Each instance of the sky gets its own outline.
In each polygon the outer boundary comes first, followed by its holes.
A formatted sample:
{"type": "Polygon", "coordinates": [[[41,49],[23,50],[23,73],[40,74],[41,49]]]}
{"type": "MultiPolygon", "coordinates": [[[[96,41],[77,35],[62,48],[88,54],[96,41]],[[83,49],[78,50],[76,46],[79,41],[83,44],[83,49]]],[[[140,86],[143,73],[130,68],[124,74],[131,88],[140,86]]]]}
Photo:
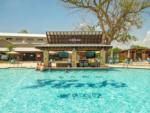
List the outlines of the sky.
{"type": "MultiPolygon", "coordinates": [[[[30,33],[41,33],[45,34],[46,31],[69,31],[74,30],[75,26],[79,25],[82,19],[86,19],[86,21],[91,21],[89,22],[94,23],[96,22],[96,18],[92,15],[85,11],[77,10],[72,10],[68,8],[66,8],[64,4],[58,0],[0,0],[0,32],[18,32],[23,29],[27,29],[30,33]]],[[[141,29],[137,30],[133,29],[131,33],[135,35],[138,39],[142,41],[146,36],[148,31],[150,31],[150,15],[143,15],[143,25],[141,29]]]]}

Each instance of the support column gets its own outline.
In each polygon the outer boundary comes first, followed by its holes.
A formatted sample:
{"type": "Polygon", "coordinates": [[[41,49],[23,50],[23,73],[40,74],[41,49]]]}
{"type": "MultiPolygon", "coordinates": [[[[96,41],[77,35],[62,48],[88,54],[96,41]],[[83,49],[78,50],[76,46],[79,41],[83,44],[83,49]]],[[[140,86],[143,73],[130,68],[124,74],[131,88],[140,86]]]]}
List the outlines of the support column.
{"type": "Polygon", "coordinates": [[[103,66],[106,62],[106,52],[103,48],[100,52],[101,54],[101,61],[100,61],[103,66]]]}
{"type": "Polygon", "coordinates": [[[144,51],[142,51],[142,60],[146,60],[146,52],[144,51]]]}
{"type": "Polygon", "coordinates": [[[136,61],[137,60],[136,51],[134,51],[134,61],[136,61]]]}
{"type": "Polygon", "coordinates": [[[73,49],[72,54],[72,67],[77,67],[77,53],[75,49],[73,49]]]}
{"type": "Polygon", "coordinates": [[[112,59],[114,55],[113,54],[113,48],[111,51],[111,57],[112,59]]]}
{"type": "Polygon", "coordinates": [[[98,66],[102,65],[101,64],[101,52],[99,51],[95,53],[97,53],[97,58],[99,62],[98,61],[98,66]]]}
{"type": "Polygon", "coordinates": [[[49,52],[46,48],[43,52],[43,61],[45,66],[48,67],[49,61],[49,52]]]}
{"type": "Polygon", "coordinates": [[[131,57],[130,53],[130,49],[129,49],[127,54],[127,58],[130,58],[131,57]]]}

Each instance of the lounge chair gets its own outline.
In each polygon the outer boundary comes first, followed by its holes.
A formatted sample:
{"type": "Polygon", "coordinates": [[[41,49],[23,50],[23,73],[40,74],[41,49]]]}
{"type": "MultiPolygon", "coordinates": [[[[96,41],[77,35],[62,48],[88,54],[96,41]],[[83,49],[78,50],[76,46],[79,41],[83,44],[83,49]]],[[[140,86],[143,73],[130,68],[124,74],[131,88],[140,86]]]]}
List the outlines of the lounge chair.
{"type": "Polygon", "coordinates": [[[15,64],[16,62],[16,60],[15,59],[11,59],[10,62],[11,64],[15,64]]]}
{"type": "Polygon", "coordinates": [[[132,59],[125,59],[125,63],[128,64],[132,64],[133,60],[132,62],[132,59]]]}

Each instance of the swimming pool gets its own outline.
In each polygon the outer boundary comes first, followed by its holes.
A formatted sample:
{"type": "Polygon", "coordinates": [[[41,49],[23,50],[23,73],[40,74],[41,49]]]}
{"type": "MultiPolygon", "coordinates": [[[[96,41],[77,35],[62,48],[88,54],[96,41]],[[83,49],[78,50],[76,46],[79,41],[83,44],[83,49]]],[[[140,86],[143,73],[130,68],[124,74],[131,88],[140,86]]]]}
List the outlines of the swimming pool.
{"type": "Polygon", "coordinates": [[[62,70],[58,71],[52,71],[40,72],[33,69],[24,69],[26,68],[16,69],[11,68],[9,69],[0,69],[0,113],[150,113],[150,70],[134,69],[121,69],[99,70],[79,70],[71,71],[67,72],[62,70]]]}

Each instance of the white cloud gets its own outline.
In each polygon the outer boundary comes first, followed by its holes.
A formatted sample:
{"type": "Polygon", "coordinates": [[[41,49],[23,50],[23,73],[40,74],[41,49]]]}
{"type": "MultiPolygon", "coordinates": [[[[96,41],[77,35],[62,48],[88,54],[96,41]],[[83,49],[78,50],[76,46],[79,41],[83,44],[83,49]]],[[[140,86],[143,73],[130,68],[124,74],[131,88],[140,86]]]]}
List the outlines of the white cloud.
{"type": "Polygon", "coordinates": [[[82,27],[86,27],[88,24],[85,22],[81,23],[80,23],[79,27],[82,28],[82,27]]]}
{"type": "Polygon", "coordinates": [[[148,47],[150,47],[150,31],[148,31],[146,35],[146,36],[143,41],[139,42],[138,41],[139,45],[140,45],[148,47]]]}
{"type": "Polygon", "coordinates": [[[117,47],[123,49],[129,49],[132,44],[133,46],[133,42],[122,43],[120,42],[114,41],[110,44],[114,47],[117,47]]]}
{"type": "Polygon", "coordinates": [[[150,31],[148,31],[144,40],[145,41],[150,41],[150,31]]]}

